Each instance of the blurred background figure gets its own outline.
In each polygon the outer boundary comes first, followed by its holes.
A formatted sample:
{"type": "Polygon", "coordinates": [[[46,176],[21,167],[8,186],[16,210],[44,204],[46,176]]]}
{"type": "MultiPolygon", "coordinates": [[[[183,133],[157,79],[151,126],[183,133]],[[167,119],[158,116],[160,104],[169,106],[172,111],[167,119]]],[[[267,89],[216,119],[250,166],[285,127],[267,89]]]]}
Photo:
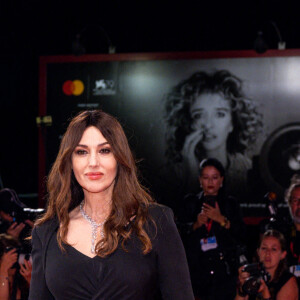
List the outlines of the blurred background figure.
{"type": "Polygon", "coordinates": [[[35,220],[38,216],[44,212],[44,209],[40,208],[36,209],[30,208],[20,201],[15,191],[9,188],[5,188],[0,191],[0,233],[5,233],[17,239],[21,243],[22,247],[26,252],[30,253],[31,249],[30,242],[25,240],[25,238],[31,235],[31,231],[35,220]]]}
{"type": "Polygon", "coordinates": [[[300,284],[300,175],[296,174],[291,178],[291,183],[289,187],[286,192],[285,199],[288,204],[291,218],[291,222],[288,227],[288,230],[286,230],[286,235],[288,238],[288,262],[290,267],[290,271],[296,276],[299,284],[300,284]]]}
{"type": "Polygon", "coordinates": [[[206,157],[213,157],[219,160],[225,168],[227,181],[226,188],[232,195],[245,197],[247,189],[247,172],[252,166],[251,161],[247,155],[247,151],[253,146],[262,125],[261,116],[257,111],[255,102],[245,96],[242,90],[242,81],[228,71],[220,70],[210,74],[205,72],[196,72],[187,79],[182,81],[170,91],[166,97],[165,112],[165,117],[167,129],[167,146],[166,155],[170,169],[174,170],[179,182],[173,186],[180,185],[185,192],[196,192],[199,186],[197,180],[199,162],[206,157]]]}
{"type": "Polygon", "coordinates": [[[239,268],[239,284],[235,300],[254,300],[258,299],[285,300],[298,300],[298,287],[296,279],[288,270],[286,260],[287,250],[285,237],[278,230],[268,230],[263,235],[257,252],[259,263],[245,265],[239,268]]]}
{"type": "Polygon", "coordinates": [[[23,255],[21,245],[17,238],[4,234],[0,234],[0,299],[5,300],[28,299],[31,276],[32,265],[30,256],[23,255]]]}
{"type": "Polygon", "coordinates": [[[180,224],[183,224],[181,232],[185,243],[191,275],[192,282],[195,295],[202,300],[213,300],[234,299],[236,289],[238,254],[241,247],[245,229],[240,210],[238,201],[234,197],[226,195],[224,191],[225,185],[224,168],[220,162],[213,158],[203,159],[200,165],[198,178],[203,191],[198,194],[189,194],[185,197],[181,211],[180,224]]]}

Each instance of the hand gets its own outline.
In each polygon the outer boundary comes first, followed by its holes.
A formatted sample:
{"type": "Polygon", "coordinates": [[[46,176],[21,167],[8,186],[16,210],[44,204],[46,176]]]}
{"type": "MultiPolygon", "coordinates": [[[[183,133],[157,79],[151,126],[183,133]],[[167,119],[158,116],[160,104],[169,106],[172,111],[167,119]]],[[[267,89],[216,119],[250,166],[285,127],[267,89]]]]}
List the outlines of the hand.
{"type": "Polygon", "coordinates": [[[241,271],[243,270],[245,266],[241,266],[238,270],[238,275],[240,286],[241,286],[245,283],[246,279],[248,279],[250,275],[250,273],[241,271]]]}
{"type": "Polygon", "coordinates": [[[198,169],[199,161],[195,154],[195,149],[198,143],[202,140],[203,136],[203,134],[202,130],[197,130],[186,136],[183,148],[181,153],[183,158],[183,163],[185,167],[186,171],[186,174],[188,174],[189,178],[198,178],[198,169]]]}
{"type": "Polygon", "coordinates": [[[195,230],[200,227],[206,223],[207,223],[208,219],[207,216],[205,216],[203,212],[199,213],[197,216],[197,220],[193,225],[193,230],[195,230]]]}
{"type": "Polygon", "coordinates": [[[260,287],[258,291],[262,295],[263,299],[267,299],[271,297],[270,291],[269,291],[268,287],[263,279],[261,279],[260,283],[261,283],[260,287]]]}
{"type": "Polygon", "coordinates": [[[216,207],[213,207],[206,203],[203,204],[202,211],[203,211],[205,216],[212,220],[221,224],[223,221],[224,223],[224,216],[221,214],[218,203],[216,201],[216,207]]]}
{"type": "Polygon", "coordinates": [[[29,285],[30,285],[32,269],[32,265],[29,260],[28,262],[25,258],[24,263],[25,264],[18,264],[20,265],[20,269],[19,271],[21,275],[22,275],[29,285]]]}
{"type": "Polygon", "coordinates": [[[26,221],[24,222],[32,228],[34,227],[34,222],[31,222],[33,221],[26,219],[28,220],[24,220],[26,221]]]}
{"type": "Polygon", "coordinates": [[[18,256],[18,255],[15,248],[14,248],[3,254],[1,259],[0,272],[1,275],[6,276],[8,275],[8,270],[17,262],[18,256]]]}
{"type": "Polygon", "coordinates": [[[21,232],[24,229],[25,225],[24,223],[17,224],[19,223],[15,222],[7,229],[7,234],[8,234],[18,239],[21,232]]]}

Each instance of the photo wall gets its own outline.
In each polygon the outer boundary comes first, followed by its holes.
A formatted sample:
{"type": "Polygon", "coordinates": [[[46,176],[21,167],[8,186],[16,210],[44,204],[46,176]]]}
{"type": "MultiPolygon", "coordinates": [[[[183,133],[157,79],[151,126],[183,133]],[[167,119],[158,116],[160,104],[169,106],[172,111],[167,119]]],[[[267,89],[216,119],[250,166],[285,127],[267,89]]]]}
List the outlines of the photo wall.
{"type": "Polygon", "coordinates": [[[115,116],[123,125],[138,164],[143,184],[151,190],[157,201],[172,207],[175,212],[179,210],[186,194],[199,192],[198,177],[199,162],[205,157],[214,156],[222,162],[226,169],[226,191],[239,199],[245,216],[261,216],[265,214],[266,194],[274,191],[280,208],[287,209],[283,199],[285,190],[288,186],[292,175],[300,171],[300,51],[278,50],[259,55],[251,51],[212,53],[173,53],[138,55],[133,54],[119,55],[41,57],[40,65],[40,116],[52,116],[51,126],[40,126],[40,178],[47,174],[56,156],[61,138],[68,124],[69,119],[81,110],[90,109],[101,109],[115,116]]]}

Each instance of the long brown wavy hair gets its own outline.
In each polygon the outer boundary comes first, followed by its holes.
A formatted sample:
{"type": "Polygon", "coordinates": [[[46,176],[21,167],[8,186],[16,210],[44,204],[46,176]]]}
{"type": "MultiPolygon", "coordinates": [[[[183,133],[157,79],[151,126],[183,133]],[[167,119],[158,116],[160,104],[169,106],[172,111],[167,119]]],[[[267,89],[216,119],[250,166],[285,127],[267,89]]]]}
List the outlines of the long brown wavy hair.
{"type": "Polygon", "coordinates": [[[120,240],[124,251],[126,242],[134,231],[142,243],[142,250],[144,254],[150,252],[152,248],[152,243],[144,227],[148,217],[148,209],[150,204],[154,202],[152,198],[145,188],[139,183],[137,172],[136,164],[129,146],[128,141],[121,125],[114,117],[100,110],[94,110],[92,111],[84,111],[80,113],[72,119],[62,139],[57,157],[49,174],[47,182],[48,199],[48,204],[46,212],[43,217],[36,221],[36,225],[40,225],[50,219],[57,218],[60,225],[57,235],[58,244],[62,250],[64,250],[63,243],[68,244],[66,240],[70,218],[69,213],[83,201],[83,192],[82,188],[78,183],[73,173],[71,160],[72,154],[79,143],[84,132],[88,127],[92,126],[97,127],[110,145],[113,153],[118,165],[118,169],[112,197],[112,208],[109,216],[104,226],[104,238],[100,240],[96,246],[96,252],[98,256],[104,257],[114,252],[120,240]],[[134,217],[134,222],[129,221],[134,217]]]}

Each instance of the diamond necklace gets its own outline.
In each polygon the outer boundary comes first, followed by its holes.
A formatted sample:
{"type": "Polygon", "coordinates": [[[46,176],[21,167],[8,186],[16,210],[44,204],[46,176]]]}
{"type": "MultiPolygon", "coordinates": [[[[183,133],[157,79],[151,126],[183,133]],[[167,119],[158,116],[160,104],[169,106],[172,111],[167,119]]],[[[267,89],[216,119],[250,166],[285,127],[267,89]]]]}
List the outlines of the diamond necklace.
{"type": "Polygon", "coordinates": [[[97,238],[97,229],[100,228],[100,237],[103,238],[104,238],[104,233],[103,226],[106,221],[106,219],[104,219],[104,221],[100,223],[96,223],[89,215],[87,215],[83,209],[84,202],[83,200],[80,204],[79,208],[82,215],[91,225],[92,226],[92,230],[91,249],[91,253],[95,254],[95,242],[97,238]]]}

